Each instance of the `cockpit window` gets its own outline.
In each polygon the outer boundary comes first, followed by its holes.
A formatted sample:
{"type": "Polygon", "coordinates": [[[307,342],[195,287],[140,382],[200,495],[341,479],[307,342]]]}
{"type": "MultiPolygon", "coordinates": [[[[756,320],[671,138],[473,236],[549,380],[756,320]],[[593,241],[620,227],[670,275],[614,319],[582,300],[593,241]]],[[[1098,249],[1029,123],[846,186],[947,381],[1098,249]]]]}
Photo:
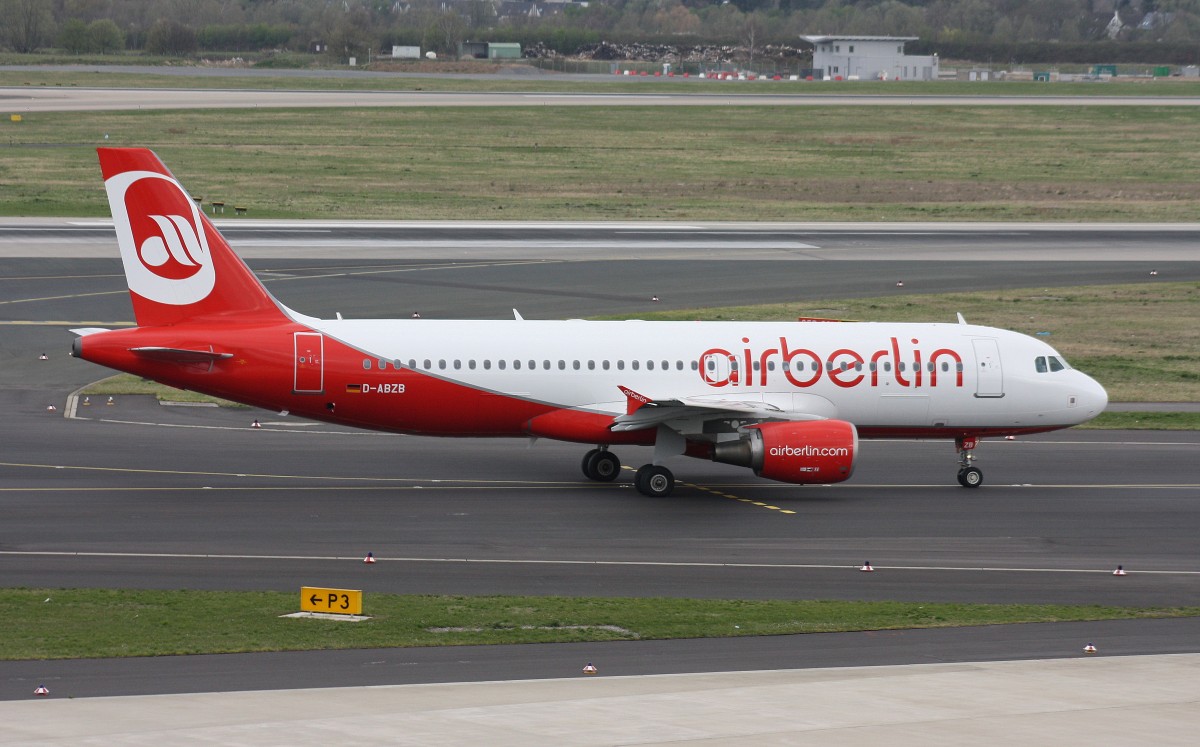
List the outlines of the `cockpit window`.
{"type": "Polygon", "coordinates": [[[1070,369],[1070,367],[1065,361],[1056,356],[1038,356],[1035,360],[1035,368],[1038,373],[1056,372],[1070,369]]]}

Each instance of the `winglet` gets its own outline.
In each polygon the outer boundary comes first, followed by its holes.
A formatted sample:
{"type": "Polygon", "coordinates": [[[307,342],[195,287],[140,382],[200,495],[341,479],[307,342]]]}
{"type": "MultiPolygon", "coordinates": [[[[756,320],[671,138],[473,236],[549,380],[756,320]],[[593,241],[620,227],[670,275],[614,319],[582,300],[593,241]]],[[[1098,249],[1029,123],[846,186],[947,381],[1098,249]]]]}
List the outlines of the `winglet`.
{"type": "Polygon", "coordinates": [[[964,325],[967,324],[964,317],[961,312],[957,312],[957,320],[960,325],[964,325]]]}
{"type": "Polygon", "coordinates": [[[643,406],[653,405],[653,403],[649,398],[626,387],[622,386],[617,386],[627,399],[627,410],[626,414],[632,414],[643,406]]]}

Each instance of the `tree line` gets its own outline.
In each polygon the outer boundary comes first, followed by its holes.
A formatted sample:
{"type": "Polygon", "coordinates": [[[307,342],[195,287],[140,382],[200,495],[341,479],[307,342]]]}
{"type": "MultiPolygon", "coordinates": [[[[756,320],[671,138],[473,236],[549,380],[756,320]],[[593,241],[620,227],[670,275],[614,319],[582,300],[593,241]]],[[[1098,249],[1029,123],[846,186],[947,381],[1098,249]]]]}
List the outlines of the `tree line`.
{"type": "Polygon", "coordinates": [[[359,57],[400,44],[453,55],[463,40],[513,41],[566,56],[602,41],[674,44],[797,44],[804,34],[896,35],[920,37],[909,51],[939,54],[945,58],[1025,62],[1118,61],[1196,62],[1200,49],[1200,0],[591,0],[587,2],[524,2],[513,0],[0,0],[0,45],[20,53],[52,48],[75,54],[139,51],[168,57],[202,52],[323,51],[334,58],[359,57]]]}

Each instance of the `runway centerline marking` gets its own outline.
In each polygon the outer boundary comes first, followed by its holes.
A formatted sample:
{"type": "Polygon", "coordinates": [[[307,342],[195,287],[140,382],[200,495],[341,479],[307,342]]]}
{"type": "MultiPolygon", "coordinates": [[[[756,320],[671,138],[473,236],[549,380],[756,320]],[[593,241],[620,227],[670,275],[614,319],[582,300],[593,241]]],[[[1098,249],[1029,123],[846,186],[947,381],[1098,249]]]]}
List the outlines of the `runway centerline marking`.
{"type": "MultiPolygon", "coordinates": [[[[471,564],[660,567],[674,567],[803,570],[860,570],[860,564],[749,563],[745,562],[663,561],[576,559],[484,558],[454,557],[419,557],[407,556],[387,557],[373,555],[378,563],[448,563],[471,564]]],[[[88,551],[30,550],[26,551],[0,551],[0,556],[51,557],[95,557],[141,559],[169,559],[248,560],[345,561],[362,562],[361,555],[346,556],[298,555],[260,555],[242,554],[104,552],[88,551]]],[[[911,571],[1062,574],[1095,574],[1112,575],[1112,569],[1082,568],[1041,568],[966,566],[883,565],[873,564],[875,571],[911,571]]],[[[1200,576],[1200,570],[1129,570],[1126,578],[1139,575],[1153,575],[1200,576]]]]}
{"type": "Polygon", "coordinates": [[[750,504],[759,507],[788,515],[795,515],[796,511],[783,508],[747,498],[743,498],[729,493],[724,492],[720,489],[692,483],[681,483],[687,486],[722,498],[750,504]]]}

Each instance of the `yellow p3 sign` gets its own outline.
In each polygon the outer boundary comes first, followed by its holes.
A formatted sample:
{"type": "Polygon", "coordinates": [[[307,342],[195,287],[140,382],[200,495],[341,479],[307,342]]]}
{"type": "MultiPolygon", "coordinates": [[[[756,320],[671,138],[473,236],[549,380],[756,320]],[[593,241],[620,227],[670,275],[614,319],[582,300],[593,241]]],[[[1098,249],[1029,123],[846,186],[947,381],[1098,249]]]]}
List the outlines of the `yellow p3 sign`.
{"type": "Polygon", "coordinates": [[[335,589],[312,587],[301,587],[301,611],[353,615],[360,615],[362,611],[362,590],[335,589]]]}

